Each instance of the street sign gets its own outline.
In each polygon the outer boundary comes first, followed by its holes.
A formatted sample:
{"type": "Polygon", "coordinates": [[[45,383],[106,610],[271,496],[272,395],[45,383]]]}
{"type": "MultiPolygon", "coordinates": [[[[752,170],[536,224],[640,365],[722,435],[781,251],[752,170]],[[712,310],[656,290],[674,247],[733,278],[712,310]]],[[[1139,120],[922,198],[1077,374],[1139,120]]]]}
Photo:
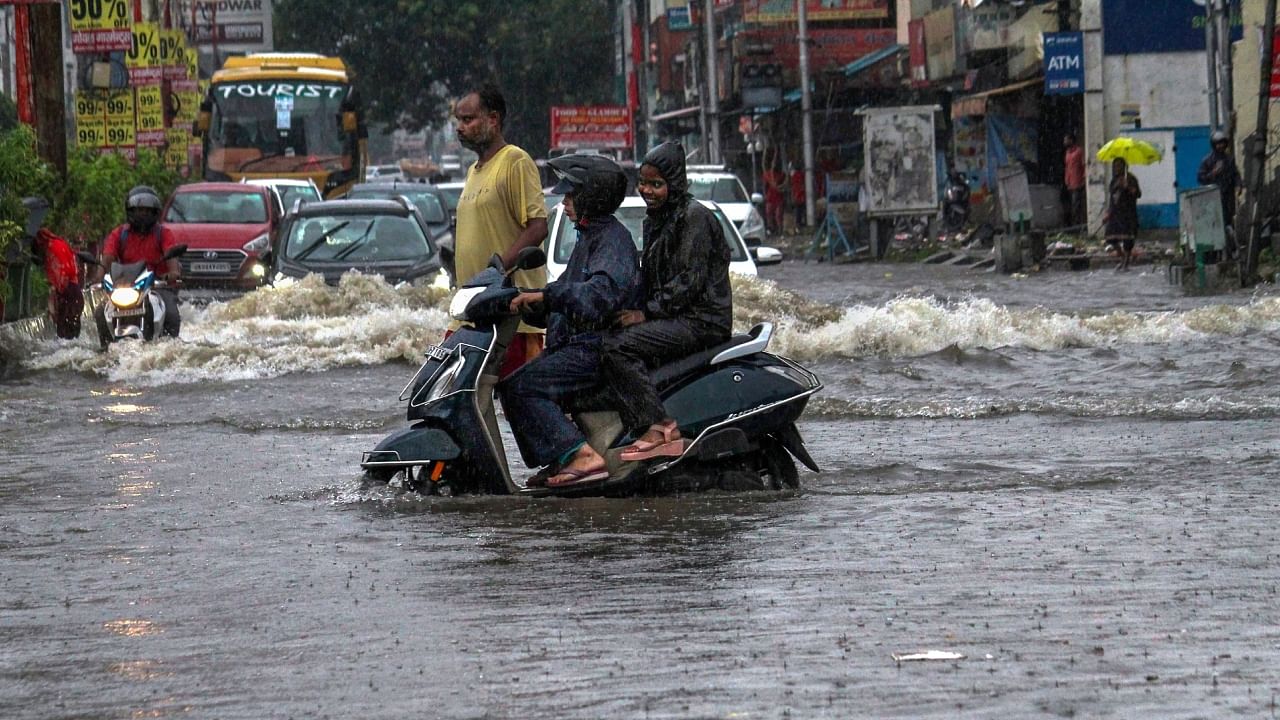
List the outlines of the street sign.
{"type": "Polygon", "coordinates": [[[559,149],[623,149],[632,147],[633,143],[631,111],[625,106],[552,106],[551,111],[551,147],[559,149]]]}
{"type": "Polygon", "coordinates": [[[1045,85],[1045,94],[1079,94],[1084,92],[1083,32],[1045,32],[1043,36],[1045,85]]]}
{"type": "Polygon", "coordinates": [[[692,28],[692,22],[688,5],[679,7],[671,7],[667,9],[668,29],[673,31],[680,30],[687,30],[692,28]]]}

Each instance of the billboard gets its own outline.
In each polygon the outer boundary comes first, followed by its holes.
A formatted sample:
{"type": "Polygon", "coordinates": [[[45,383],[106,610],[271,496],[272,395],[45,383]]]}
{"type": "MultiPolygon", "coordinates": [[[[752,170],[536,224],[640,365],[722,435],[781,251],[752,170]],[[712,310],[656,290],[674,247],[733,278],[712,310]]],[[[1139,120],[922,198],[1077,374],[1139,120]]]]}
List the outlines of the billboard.
{"type": "Polygon", "coordinates": [[[1043,34],[1045,84],[1045,94],[1077,94],[1084,93],[1083,32],[1054,32],[1043,34]]]}
{"type": "MultiPolygon", "coordinates": [[[[1205,0],[1162,0],[1157,5],[1148,0],[1102,0],[1104,55],[1119,55],[1168,52],[1205,51],[1205,0]]],[[[1231,11],[1231,40],[1239,40],[1242,36],[1241,0],[1229,0],[1231,11]]]]}
{"type": "Polygon", "coordinates": [[[199,49],[207,50],[216,45],[220,53],[245,53],[270,51],[274,48],[272,18],[273,0],[179,0],[175,5],[176,20],[199,49]]]}
{"type": "MultiPolygon", "coordinates": [[[[803,0],[806,4],[807,20],[813,22],[852,20],[865,20],[888,19],[890,15],[891,0],[803,0]]],[[[749,23],[795,23],[798,19],[795,0],[745,0],[743,11],[743,19],[749,23]]]]}
{"type": "Polygon", "coordinates": [[[633,147],[633,122],[631,113],[626,106],[552,106],[551,111],[551,147],[555,149],[620,149],[633,147]]]}
{"type": "MultiPolygon", "coordinates": [[[[809,60],[812,70],[846,65],[860,58],[894,44],[896,40],[896,30],[891,28],[810,28],[809,60]]],[[[759,28],[739,31],[738,38],[759,52],[767,50],[769,61],[778,63],[791,70],[797,69],[799,65],[799,51],[795,28],[784,26],[764,26],[759,28]]]]}

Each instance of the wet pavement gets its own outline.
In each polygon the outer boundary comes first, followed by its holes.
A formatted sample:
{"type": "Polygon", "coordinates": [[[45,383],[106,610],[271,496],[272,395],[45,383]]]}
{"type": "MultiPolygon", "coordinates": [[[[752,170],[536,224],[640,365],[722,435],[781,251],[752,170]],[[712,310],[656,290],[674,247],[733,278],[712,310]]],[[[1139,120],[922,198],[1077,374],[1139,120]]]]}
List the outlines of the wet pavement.
{"type": "Polygon", "coordinates": [[[359,454],[403,422],[395,396],[413,371],[412,359],[444,323],[432,300],[361,285],[343,296],[304,286],[191,313],[181,343],[116,348],[104,359],[86,345],[45,342],[0,389],[0,718],[365,718],[1273,717],[1280,685],[1277,523],[1280,297],[1268,292],[1185,298],[1158,271],[1055,273],[1018,277],[920,265],[787,263],[761,272],[779,285],[739,285],[739,321],[771,317],[780,323],[775,350],[800,359],[827,383],[800,426],[822,474],[801,471],[802,491],[627,499],[427,498],[361,481],[359,454]],[[962,654],[962,659],[898,662],[893,655],[931,650],[962,654]]]}

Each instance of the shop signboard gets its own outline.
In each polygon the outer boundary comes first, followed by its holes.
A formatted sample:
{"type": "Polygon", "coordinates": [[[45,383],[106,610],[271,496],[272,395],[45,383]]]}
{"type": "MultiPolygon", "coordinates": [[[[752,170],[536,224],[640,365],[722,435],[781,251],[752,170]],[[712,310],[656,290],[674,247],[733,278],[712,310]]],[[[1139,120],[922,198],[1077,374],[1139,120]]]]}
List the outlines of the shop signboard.
{"type": "MultiPolygon", "coordinates": [[[[1205,0],[1163,0],[1155,4],[1151,0],[1102,0],[1103,28],[1103,51],[1105,55],[1122,55],[1173,52],[1205,51],[1205,0]]],[[[1230,35],[1233,41],[1241,39],[1243,26],[1241,11],[1241,0],[1229,0],[1231,11],[1230,35]]]]}
{"type": "MultiPolygon", "coordinates": [[[[846,65],[860,58],[894,44],[896,40],[896,30],[892,28],[810,28],[809,62],[812,69],[820,69],[846,65]]],[[[799,66],[799,50],[794,27],[767,25],[738,32],[738,37],[753,48],[768,48],[769,62],[780,63],[785,69],[796,70],[799,66]]]]}
{"type": "Polygon", "coordinates": [[[1048,32],[1043,34],[1044,54],[1045,95],[1084,93],[1083,32],[1048,32]]]}
{"type": "Polygon", "coordinates": [[[552,106],[551,111],[551,147],[557,149],[620,149],[633,147],[632,115],[626,106],[552,106]]]}
{"type": "Polygon", "coordinates": [[[908,27],[909,47],[909,66],[910,82],[912,87],[924,87],[928,85],[927,59],[927,51],[925,39],[925,27],[923,18],[917,18],[909,21],[908,27]]]}
{"type": "Polygon", "coordinates": [[[130,49],[132,41],[129,29],[132,23],[131,4],[126,0],[69,0],[68,5],[69,22],[71,30],[72,51],[76,53],[103,53],[130,49]]]}
{"type": "Polygon", "coordinates": [[[947,78],[955,74],[957,59],[955,24],[955,6],[949,6],[923,16],[928,78],[937,80],[947,78]]]}
{"type": "MultiPolygon", "coordinates": [[[[812,22],[864,20],[887,20],[890,16],[891,0],[802,0],[806,5],[807,21],[812,22]]],[[[748,23],[795,23],[798,19],[796,0],[744,0],[743,19],[748,23]]]]}
{"type": "Polygon", "coordinates": [[[272,0],[180,0],[175,4],[176,16],[189,37],[193,37],[198,48],[211,50],[215,43],[220,53],[229,52],[237,53],[264,52],[273,50],[272,0]]]}

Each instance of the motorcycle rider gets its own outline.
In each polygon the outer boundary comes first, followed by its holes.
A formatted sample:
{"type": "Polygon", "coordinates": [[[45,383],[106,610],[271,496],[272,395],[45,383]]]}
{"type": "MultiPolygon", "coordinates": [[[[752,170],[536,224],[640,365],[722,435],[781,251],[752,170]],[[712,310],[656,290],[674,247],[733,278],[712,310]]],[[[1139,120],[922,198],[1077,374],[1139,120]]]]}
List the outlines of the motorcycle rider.
{"type": "Polygon", "coordinates": [[[580,430],[566,417],[562,402],[598,385],[603,334],[618,312],[638,301],[641,284],[638,255],[631,233],[612,215],[626,195],[627,177],[618,163],[600,155],[566,155],[547,162],[559,179],[552,192],[564,194],[564,214],[574,222],[579,236],[562,276],[541,290],[523,291],[511,301],[511,310],[530,316],[544,309],[548,316],[545,351],[509,375],[499,386],[505,412],[524,461],[529,467],[548,466],[528,481],[526,487],[546,486],[556,488],[602,481],[609,477],[605,459],[587,443],[580,430]]]}
{"type": "MultiPolygon", "coordinates": [[[[145,262],[146,267],[170,287],[153,287],[152,291],[160,294],[165,304],[165,315],[161,323],[163,334],[175,338],[179,336],[181,320],[179,314],[176,290],[173,286],[180,278],[180,265],[177,258],[164,259],[164,254],[176,244],[173,234],[159,222],[162,202],[158,193],[148,185],[138,185],[128,191],[125,201],[126,222],[110,232],[104,243],[94,283],[100,282],[114,262],[128,263],[145,262]]],[[[94,313],[101,346],[105,349],[109,344],[110,328],[105,317],[105,304],[99,304],[94,313]]]]}

